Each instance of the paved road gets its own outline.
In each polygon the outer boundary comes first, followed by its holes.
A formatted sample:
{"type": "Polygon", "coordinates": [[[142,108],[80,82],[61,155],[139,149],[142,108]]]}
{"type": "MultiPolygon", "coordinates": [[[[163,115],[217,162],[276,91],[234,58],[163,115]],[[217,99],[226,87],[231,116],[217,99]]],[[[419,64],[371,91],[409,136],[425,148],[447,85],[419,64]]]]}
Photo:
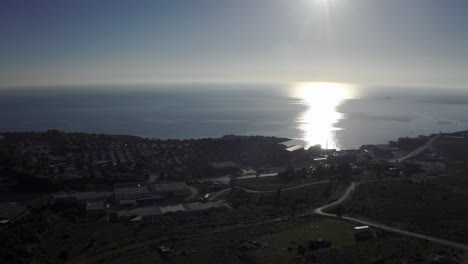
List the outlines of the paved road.
{"type": "Polygon", "coordinates": [[[404,156],[399,158],[390,159],[389,162],[400,162],[418,155],[424,151],[428,148],[432,147],[433,142],[440,137],[440,135],[436,135],[431,138],[423,145],[417,148],[411,152],[404,156]]]}
{"type": "MultiPolygon", "coordinates": [[[[412,232],[407,231],[368,221],[356,218],[344,216],[340,218],[357,223],[370,226],[391,232],[426,240],[459,249],[468,250],[468,245],[466,245],[451,241],[412,232]]],[[[95,262],[104,258],[110,256],[126,251],[147,246],[153,245],[160,242],[162,238],[156,238],[136,243],[123,246],[93,255],[84,254],[66,262],[69,263],[90,263],[95,262]]],[[[322,206],[311,211],[296,215],[291,217],[304,217],[315,213],[320,215],[337,218],[336,215],[323,212],[323,211],[339,204],[343,202],[349,198],[353,192],[360,184],[378,181],[377,180],[359,183],[353,183],[348,187],[343,195],[336,201],[326,205],[322,206]]],[[[215,228],[207,232],[203,232],[203,234],[211,233],[214,234],[230,230],[251,226],[261,225],[283,221],[292,218],[290,217],[282,217],[248,224],[241,224],[230,226],[215,228]]],[[[315,184],[325,183],[323,182],[324,181],[312,183],[315,184]]],[[[226,189],[219,192],[229,191],[226,189]]]]}
{"type": "MultiPolygon", "coordinates": [[[[322,180],[324,181],[320,181],[304,184],[297,186],[281,189],[281,191],[287,191],[294,190],[310,186],[320,184],[328,183],[331,181],[327,180],[322,180]]],[[[252,193],[256,194],[261,193],[272,193],[277,191],[276,189],[274,190],[266,190],[264,191],[252,190],[244,188],[242,189],[248,193],[252,193]]]]}
{"type": "MultiPolygon", "coordinates": [[[[468,245],[463,244],[451,241],[430,236],[426,235],[403,230],[391,227],[381,224],[352,217],[343,216],[339,219],[343,219],[357,223],[374,227],[380,229],[395,233],[412,237],[422,239],[440,244],[447,246],[464,250],[468,250],[468,245]]],[[[314,210],[315,213],[321,215],[330,217],[339,218],[334,214],[326,213],[322,211],[342,203],[347,199],[348,199],[355,189],[360,183],[356,183],[352,182],[343,195],[340,199],[336,201],[318,208],[314,210]]]]}
{"type": "Polygon", "coordinates": [[[193,186],[189,186],[190,192],[191,190],[191,195],[183,200],[186,202],[196,201],[198,199],[199,193],[198,189],[194,188],[193,186]]]}
{"type": "Polygon", "coordinates": [[[249,179],[254,178],[271,177],[277,176],[278,174],[278,172],[274,172],[270,173],[265,173],[258,175],[260,176],[252,175],[248,175],[236,177],[237,180],[249,179]]]}
{"type": "Polygon", "coordinates": [[[210,193],[210,195],[208,199],[208,200],[212,201],[216,199],[220,196],[229,191],[230,191],[231,188],[227,188],[216,192],[210,193]]]}
{"type": "MultiPolygon", "coordinates": [[[[319,181],[305,184],[297,186],[281,189],[283,191],[288,191],[302,188],[314,185],[327,183],[331,182],[328,180],[322,180],[324,181],[319,181]]],[[[230,190],[230,188],[227,188],[216,192],[210,193],[210,198],[209,196],[208,200],[215,200],[216,198],[230,190]]],[[[274,190],[263,190],[263,191],[247,189],[248,188],[243,188],[244,191],[248,193],[256,194],[267,193],[273,193],[277,191],[276,189],[274,190]]]]}
{"type": "Polygon", "coordinates": [[[346,189],[345,193],[337,200],[331,203],[315,209],[314,212],[321,215],[333,217],[336,217],[336,215],[323,212],[323,211],[327,209],[335,206],[340,204],[346,200],[351,194],[354,190],[357,185],[359,185],[353,182],[352,182],[350,186],[346,189]]]}
{"type": "MultiPolygon", "coordinates": [[[[255,178],[270,177],[274,177],[278,175],[278,172],[273,172],[271,173],[266,173],[260,174],[259,176],[253,175],[251,175],[239,176],[235,178],[238,180],[250,179],[255,178]]],[[[229,184],[231,176],[221,176],[221,177],[206,179],[200,180],[203,181],[216,181],[220,182],[224,184],[229,184]]]]}

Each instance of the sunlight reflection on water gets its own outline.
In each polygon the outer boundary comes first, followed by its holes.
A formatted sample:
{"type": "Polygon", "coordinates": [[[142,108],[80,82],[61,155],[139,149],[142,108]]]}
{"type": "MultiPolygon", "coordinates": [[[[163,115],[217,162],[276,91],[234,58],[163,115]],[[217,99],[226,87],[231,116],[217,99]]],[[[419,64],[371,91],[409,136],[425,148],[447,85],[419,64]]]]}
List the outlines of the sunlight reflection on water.
{"type": "Polygon", "coordinates": [[[341,144],[333,131],[342,129],[334,126],[339,120],[344,118],[343,114],[337,111],[337,107],[347,99],[351,99],[355,97],[355,90],[353,86],[349,84],[337,83],[330,83],[308,82],[306,83],[296,83],[292,89],[293,93],[292,96],[300,100],[307,106],[306,110],[298,115],[296,122],[301,133],[300,140],[304,141],[307,148],[319,144],[324,148],[331,148],[341,149],[341,144]]]}

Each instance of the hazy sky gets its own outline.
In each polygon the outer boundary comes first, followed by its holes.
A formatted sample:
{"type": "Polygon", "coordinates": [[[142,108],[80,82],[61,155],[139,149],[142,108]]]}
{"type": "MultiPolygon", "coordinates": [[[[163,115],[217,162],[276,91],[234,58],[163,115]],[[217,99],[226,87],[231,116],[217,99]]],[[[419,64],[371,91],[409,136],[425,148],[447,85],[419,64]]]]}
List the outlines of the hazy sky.
{"type": "Polygon", "coordinates": [[[122,1],[80,0],[76,1],[58,0],[0,0],[0,86],[28,85],[108,83],[191,82],[254,81],[265,82],[288,81],[325,81],[394,84],[417,84],[451,86],[464,86],[468,79],[468,1],[418,0],[213,0],[122,1]]]}

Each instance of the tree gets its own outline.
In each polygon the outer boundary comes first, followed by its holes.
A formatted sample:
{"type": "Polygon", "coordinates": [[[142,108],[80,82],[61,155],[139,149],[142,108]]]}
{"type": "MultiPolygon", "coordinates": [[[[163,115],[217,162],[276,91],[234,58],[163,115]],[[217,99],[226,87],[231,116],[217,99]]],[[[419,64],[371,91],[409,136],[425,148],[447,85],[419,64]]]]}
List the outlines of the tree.
{"type": "Polygon", "coordinates": [[[320,144],[318,144],[313,146],[312,146],[307,149],[307,151],[309,155],[314,155],[312,156],[318,155],[322,153],[322,149],[320,144]]]}
{"type": "Polygon", "coordinates": [[[337,168],[339,176],[343,179],[346,179],[352,175],[352,168],[349,163],[340,163],[337,168]]]}
{"type": "Polygon", "coordinates": [[[325,174],[325,170],[322,165],[318,165],[313,171],[313,176],[319,178],[324,176],[325,174]]]}
{"type": "Polygon", "coordinates": [[[384,171],[385,169],[382,163],[380,162],[372,164],[371,163],[370,169],[375,172],[377,177],[380,177],[384,171]]]}
{"type": "Polygon", "coordinates": [[[307,178],[308,174],[307,170],[306,168],[302,168],[302,169],[296,171],[295,177],[296,175],[299,178],[303,179],[307,178]]]}
{"type": "Polygon", "coordinates": [[[295,170],[290,164],[285,171],[278,173],[278,177],[279,177],[281,181],[286,182],[286,183],[291,181],[294,178],[295,174],[295,170]]]}
{"type": "Polygon", "coordinates": [[[61,252],[60,250],[59,257],[60,258],[63,260],[67,260],[69,256],[69,255],[68,251],[64,250],[62,250],[61,252]]]}

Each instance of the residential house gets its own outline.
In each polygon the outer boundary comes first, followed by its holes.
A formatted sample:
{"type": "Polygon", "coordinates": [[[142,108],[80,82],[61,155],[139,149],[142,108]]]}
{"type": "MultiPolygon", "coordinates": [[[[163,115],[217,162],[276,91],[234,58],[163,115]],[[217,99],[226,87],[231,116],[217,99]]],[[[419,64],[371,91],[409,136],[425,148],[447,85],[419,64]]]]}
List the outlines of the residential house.
{"type": "Polygon", "coordinates": [[[175,182],[173,183],[169,183],[153,184],[152,186],[155,193],[156,194],[161,196],[165,198],[169,198],[184,199],[188,196],[191,195],[191,191],[188,185],[184,182],[175,182]]]}
{"type": "Polygon", "coordinates": [[[122,205],[127,205],[136,204],[138,200],[147,199],[151,198],[156,195],[147,187],[149,186],[145,183],[127,183],[123,184],[114,184],[114,194],[116,202],[122,205]]]}

